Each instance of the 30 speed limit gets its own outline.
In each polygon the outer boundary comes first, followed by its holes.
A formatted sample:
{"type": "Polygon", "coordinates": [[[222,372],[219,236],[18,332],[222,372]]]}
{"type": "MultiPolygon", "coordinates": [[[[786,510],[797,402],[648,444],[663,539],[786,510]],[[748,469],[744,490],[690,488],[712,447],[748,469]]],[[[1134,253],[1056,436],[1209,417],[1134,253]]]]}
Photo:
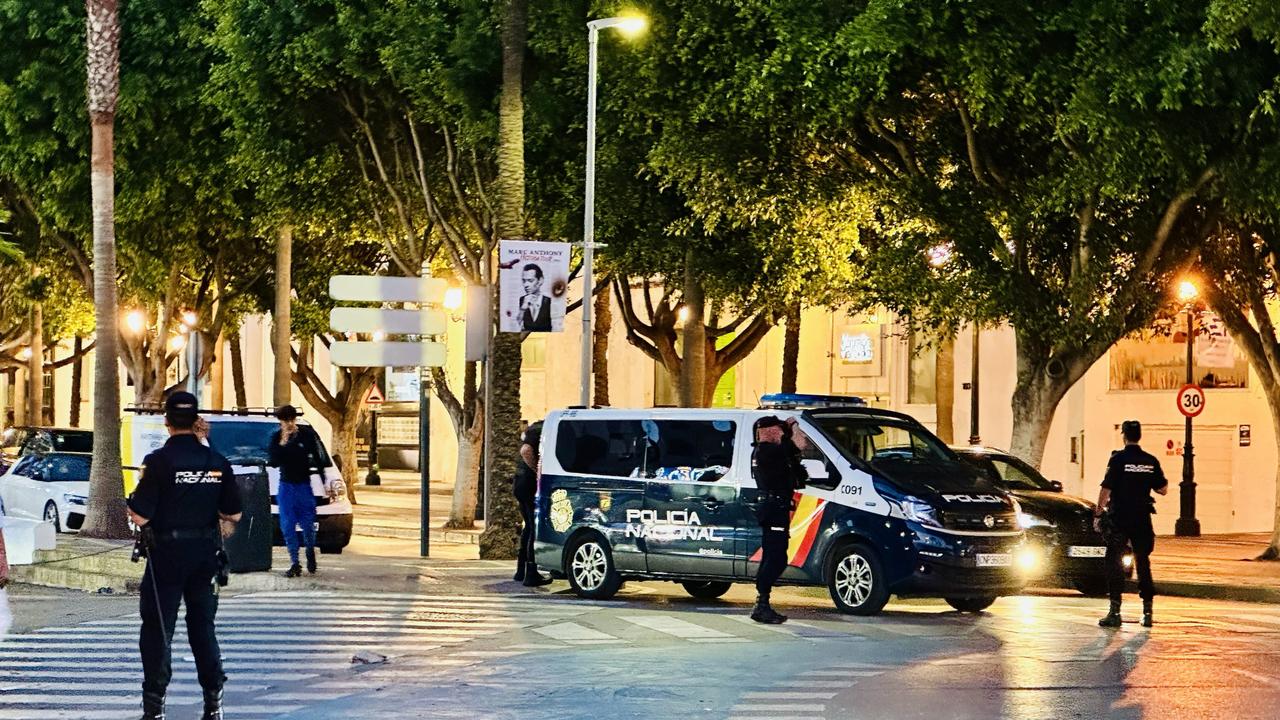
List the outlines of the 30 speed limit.
{"type": "Polygon", "coordinates": [[[1190,417],[1194,417],[1199,415],[1203,411],[1205,403],[1205,395],[1203,389],[1196,385],[1189,384],[1182,387],[1179,391],[1177,397],[1178,410],[1185,416],[1190,417]]]}

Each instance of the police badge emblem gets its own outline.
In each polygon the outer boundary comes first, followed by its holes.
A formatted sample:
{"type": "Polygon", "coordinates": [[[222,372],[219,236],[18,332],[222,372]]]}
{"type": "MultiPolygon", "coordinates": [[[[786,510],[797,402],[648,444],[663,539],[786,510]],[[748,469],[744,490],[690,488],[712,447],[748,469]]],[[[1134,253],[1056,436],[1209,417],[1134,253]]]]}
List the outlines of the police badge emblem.
{"type": "Polygon", "coordinates": [[[563,489],[557,489],[550,495],[550,523],[555,531],[562,533],[568,530],[573,521],[573,508],[569,500],[567,490],[563,489]]]}

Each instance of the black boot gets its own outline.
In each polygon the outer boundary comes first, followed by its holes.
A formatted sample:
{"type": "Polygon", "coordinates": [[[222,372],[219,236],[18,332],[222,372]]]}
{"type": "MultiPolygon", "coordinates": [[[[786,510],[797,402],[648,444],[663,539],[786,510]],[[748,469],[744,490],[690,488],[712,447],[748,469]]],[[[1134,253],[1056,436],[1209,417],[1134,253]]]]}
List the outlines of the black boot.
{"type": "Polygon", "coordinates": [[[778,613],[771,608],[769,601],[769,595],[763,594],[759,594],[757,600],[750,617],[753,621],[764,624],[780,624],[786,622],[787,617],[778,613]]]}
{"type": "Polygon", "coordinates": [[[529,562],[525,564],[523,585],[527,587],[539,587],[549,584],[554,581],[551,577],[540,575],[535,562],[529,562]]]}
{"type": "Polygon", "coordinates": [[[526,564],[524,561],[518,561],[516,571],[512,579],[516,582],[523,582],[525,578],[526,564]]]}
{"type": "Polygon", "coordinates": [[[1102,619],[1098,623],[1100,627],[1109,628],[1118,628],[1122,626],[1122,621],[1120,613],[1121,603],[1118,601],[1111,601],[1109,613],[1102,619]]]}
{"type": "Polygon", "coordinates": [[[315,574],[317,569],[316,552],[314,547],[306,548],[306,566],[308,574],[315,574]]]}
{"type": "Polygon", "coordinates": [[[162,693],[143,692],[143,713],[142,720],[165,720],[165,695],[162,693]]]}
{"type": "Polygon", "coordinates": [[[1142,627],[1151,628],[1153,624],[1153,603],[1152,599],[1148,598],[1143,600],[1143,616],[1141,622],[1142,627]]]}
{"type": "Polygon", "coordinates": [[[220,688],[214,691],[205,690],[203,694],[204,700],[204,709],[200,720],[224,720],[222,704],[223,696],[223,690],[220,688]]]}
{"type": "Polygon", "coordinates": [[[293,578],[300,577],[302,573],[301,565],[295,562],[290,567],[285,573],[285,578],[293,578]]]}

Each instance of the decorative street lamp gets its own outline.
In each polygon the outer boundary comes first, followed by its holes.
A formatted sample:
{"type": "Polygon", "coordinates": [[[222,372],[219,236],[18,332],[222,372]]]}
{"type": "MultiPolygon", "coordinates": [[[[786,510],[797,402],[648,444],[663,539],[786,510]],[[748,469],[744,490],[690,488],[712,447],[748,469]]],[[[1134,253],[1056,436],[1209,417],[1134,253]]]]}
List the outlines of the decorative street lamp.
{"type": "Polygon", "coordinates": [[[616,28],[626,36],[634,36],[644,31],[648,25],[647,18],[636,16],[620,16],[594,20],[587,23],[589,47],[586,169],[583,249],[583,271],[584,284],[582,308],[581,375],[581,406],[590,407],[592,381],[592,319],[594,286],[593,281],[595,161],[597,63],[598,31],[605,28],[616,28]]]}
{"type": "MultiPolygon", "coordinates": [[[[1188,414],[1185,418],[1185,431],[1183,457],[1183,478],[1180,484],[1180,515],[1175,524],[1175,535],[1196,537],[1201,534],[1200,524],[1196,516],[1196,484],[1194,480],[1193,417],[1188,414]]],[[[1186,279],[1179,283],[1177,294],[1179,299],[1183,302],[1187,320],[1186,335],[1186,385],[1194,385],[1193,362],[1194,340],[1194,302],[1198,296],[1198,289],[1194,282],[1186,279]]]]}

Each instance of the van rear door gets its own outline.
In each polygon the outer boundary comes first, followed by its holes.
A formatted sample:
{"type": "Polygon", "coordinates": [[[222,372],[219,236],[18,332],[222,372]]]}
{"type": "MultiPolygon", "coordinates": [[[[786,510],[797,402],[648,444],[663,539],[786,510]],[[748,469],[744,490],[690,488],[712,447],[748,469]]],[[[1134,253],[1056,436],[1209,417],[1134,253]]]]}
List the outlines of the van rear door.
{"type": "Polygon", "coordinates": [[[648,567],[651,572],[732,577],[734,570],[735,534],[742,512],[734,464],[736,441],[741,421],[735,413],[723,417],[656,419],[646,419],[641,422],[645,437],[643,470],[647,478],[643,523],[646,540],[648,567]]]}

